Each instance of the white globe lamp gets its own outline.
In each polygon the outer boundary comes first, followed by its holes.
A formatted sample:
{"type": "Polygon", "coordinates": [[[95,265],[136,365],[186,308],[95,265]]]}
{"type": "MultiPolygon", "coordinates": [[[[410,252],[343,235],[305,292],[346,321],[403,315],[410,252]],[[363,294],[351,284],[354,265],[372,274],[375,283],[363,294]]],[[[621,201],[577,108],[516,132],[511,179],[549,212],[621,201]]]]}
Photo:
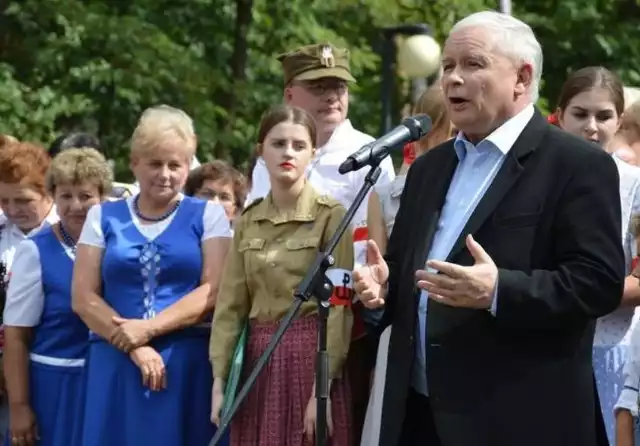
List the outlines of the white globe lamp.
{"type": "Polygon", "coordinates": [[[425,34],[417,34],[401,39],[398,45],[397,52],[397,65],[400,72],[405,76],[411,78],[424,78],[432,76],[438,71],[440,66],[441,50],[440,46],[434,38],[425,34]]]}

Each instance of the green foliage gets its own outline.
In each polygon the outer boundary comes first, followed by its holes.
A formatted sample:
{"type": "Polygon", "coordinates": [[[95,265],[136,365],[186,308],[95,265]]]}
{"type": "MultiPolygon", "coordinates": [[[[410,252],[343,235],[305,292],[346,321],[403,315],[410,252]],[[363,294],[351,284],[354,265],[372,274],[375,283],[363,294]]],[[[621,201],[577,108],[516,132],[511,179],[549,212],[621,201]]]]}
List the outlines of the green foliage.
{"type": "MultiPolygon", "coordinates": [[[[59,133],[80,129],[95,132],[108,148],[108,155],[116,160],[118,179],[129,180],[127,166],[128,140],[143,108],[163,102],[182,108],[194,117],[200,142],[200,159],[225,158],[241,166],[250,155],[260,116],[268,107],[282,100],[282,74],[276,55],[300,45],[326,40],[352,49],[352,69],[358,81],[352,90],[350,117],[358,128],[376,135],[380,120],[380,49],[382,27],[406,23],[428,23],[441,44],[454,22],[470,12],[497,7],[497,0],[451,0],[447,2],[420,0],[191,0],[137,0],[107,2],[103,0],[14,0],[0,3],[0,131],[48,145],[59,133]]],[[[544,109],[552,108],[566,73],[587,64],[601,64],[617,70],[628,84],[640,84],[640,72],[631,62],[640,56],[640,34],[632,17],[638,17],[638,3],[628,0],[518,0],[515,13],[534,27],[543,45],[545,56],[543,93],[539,105],[544,109]]],[[[394,112],[399,117],[407,81],[399,79],[394,112]]]]}
{"type": "Polygon", "coordinates": [[[64,95],[49,86],[44,86],[37,88],[31,88],[15,78],[13,67],[4,63],[0,63],[0,117],[0,132],[15,135],[28,135],[30,139],[40,141],[52,140],[55,136],[56,118],[72,113],[82,113],[90,110],[90,104],[87,98],[79,95],[64,95]]]}
{"type": "Polygon", "coordinates": [[[518,0],[514,5],[514,13],[520,18],[531,25],[542,44],[544,55],[544,81],[543,95],[548,101],[548,105],[554,108],[563,83],[569,73],[586,66],[600,65],[616,72],[622,79],[626,85],[640,85],[640,69],[635,61],[640,58],[640,27],[637,22],[640,17],[640,3],[636,0],[518,0]]]}

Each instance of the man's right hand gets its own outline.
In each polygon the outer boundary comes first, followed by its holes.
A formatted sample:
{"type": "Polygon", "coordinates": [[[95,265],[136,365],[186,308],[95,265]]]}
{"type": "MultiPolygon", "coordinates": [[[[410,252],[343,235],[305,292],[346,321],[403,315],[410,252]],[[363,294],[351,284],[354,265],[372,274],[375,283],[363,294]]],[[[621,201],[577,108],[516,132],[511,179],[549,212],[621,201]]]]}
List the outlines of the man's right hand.
{"type": "Polygon", "coordinates": [[[366,265],[353,271],[352,277],[355,291],[364,305],[368,308],[373,309],[384,306],[386,294],[384,288],[389,276],[389,269],[376,243],[372,240],[368,240],[366,257],[367,263],[366,265]]]}

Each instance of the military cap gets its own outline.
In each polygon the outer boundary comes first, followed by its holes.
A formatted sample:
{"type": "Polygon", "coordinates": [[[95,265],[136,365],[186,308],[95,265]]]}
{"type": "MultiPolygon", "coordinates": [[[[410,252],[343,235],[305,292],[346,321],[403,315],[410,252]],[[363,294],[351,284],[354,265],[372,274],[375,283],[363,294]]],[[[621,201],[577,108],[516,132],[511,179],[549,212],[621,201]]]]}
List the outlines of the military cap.
{"type": "Polygon", "coordinates": [[[313,80],[328,77],[333,77],[345,80],[351,82],[356,82],[350,71],[349,60],[349,51],[346,49],[338,48],[328,43],[319,44],[308,45],[278,56],[278,60],[282,63],[284,74],[285,85],[295,80],[313,80]]]}

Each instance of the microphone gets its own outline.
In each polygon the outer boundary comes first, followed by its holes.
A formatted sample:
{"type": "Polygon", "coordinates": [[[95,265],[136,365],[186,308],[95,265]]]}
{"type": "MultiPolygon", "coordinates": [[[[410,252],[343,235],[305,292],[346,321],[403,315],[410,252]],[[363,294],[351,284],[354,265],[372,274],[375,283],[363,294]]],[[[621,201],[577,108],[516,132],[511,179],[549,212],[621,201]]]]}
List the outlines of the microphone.
{"type": "Polygon", "coordinates": [[[364,146],[356,152],[351,155],[340,165],[338,170],[340,174],[345,174],[352,171],[356,171],[368,165],[373,165],[389,155],[390,151],[403,146],[407,143],[419,140],[431,130],[431,120],[427,114],[422,114],[404,119],[401,124],[375,141],[364,146]]]}

